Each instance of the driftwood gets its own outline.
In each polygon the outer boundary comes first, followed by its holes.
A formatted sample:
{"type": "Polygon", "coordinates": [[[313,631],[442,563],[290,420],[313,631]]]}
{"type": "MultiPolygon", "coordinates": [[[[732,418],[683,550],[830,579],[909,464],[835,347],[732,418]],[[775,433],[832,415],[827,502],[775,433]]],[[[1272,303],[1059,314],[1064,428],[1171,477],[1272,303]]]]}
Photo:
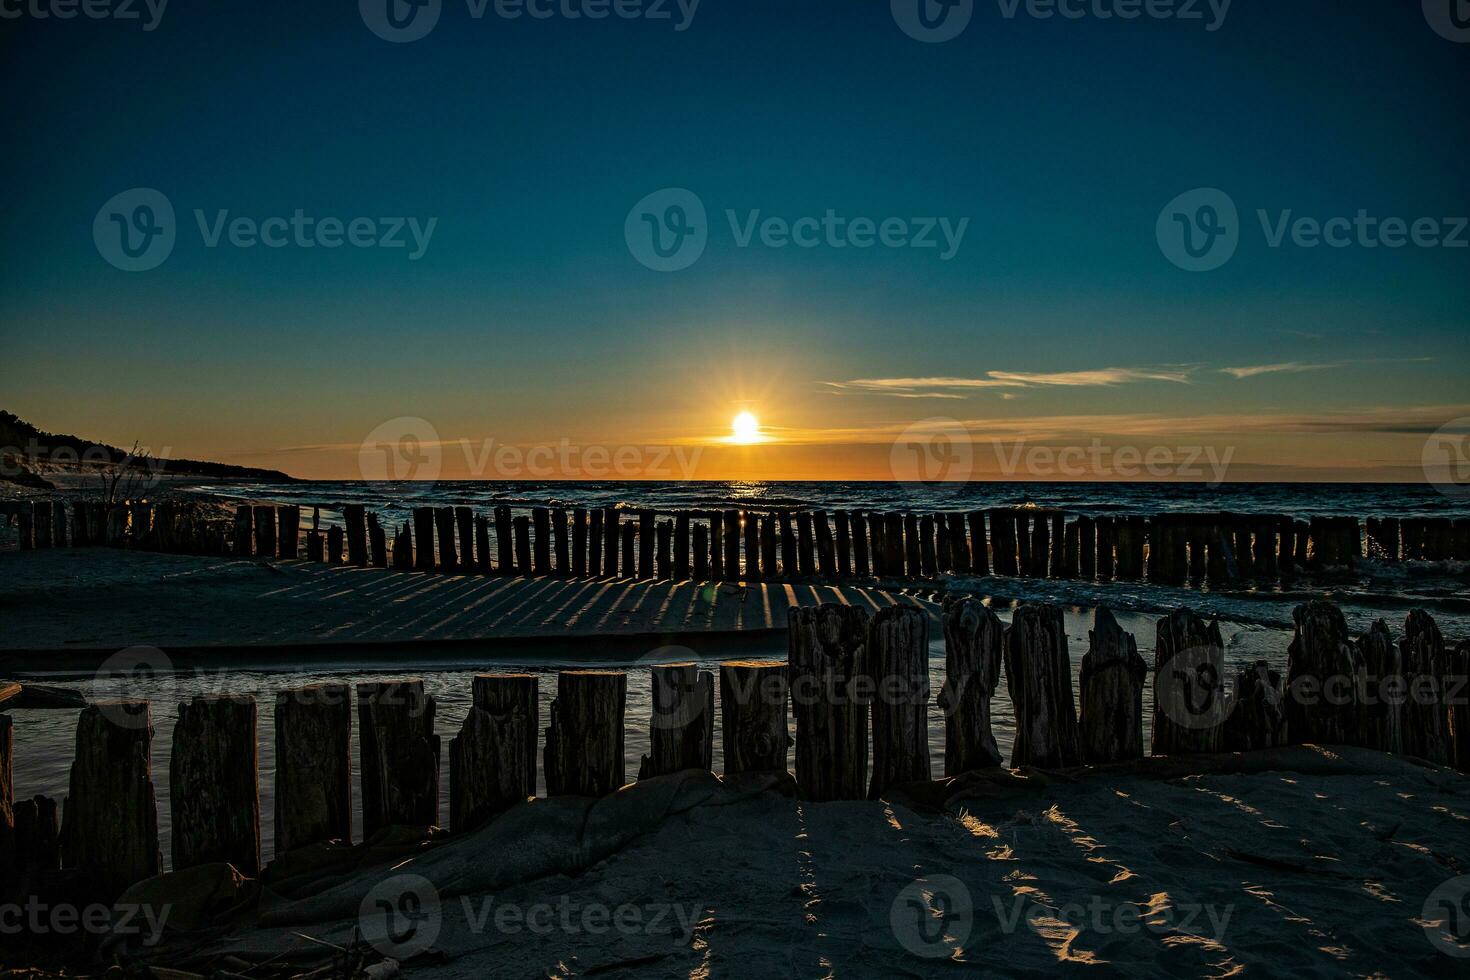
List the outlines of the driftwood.
{"type": "Polygon", "coordinates": [[[1359,728],[1363,746],[1389,752],[1403,752],[1403,726],[1406,683],[1403,674],[1401,652],[1394,640],[1386,623],[1381,619],[1373,624],[1369,631],[1355,641],[1365,678],[1365,694],[1359,728]]]}
{"type": "Polygon", "coordinates": [[[1295,634],[1288,649],[1287,694],[1286,709],[1289,741],[1293,744],[1337,744],[1362,745],[1364,740],[1359,731],[1364,701],[1364,666],[1358,649],[1351,642],[1343,615],[1338,607],[1326,601],[1311,601],[1294,609],[1295,634]]]}
{"type": "Polygon", "coordinates": [[[333,840],[351,843],[352,833],[351,689],[345,684],[325,683],[277,692],[274,715],[276,758],[274,809],[275,853],[281,854],[306,845],[333,840]]]}
{"type": "Polygon", "coordinates": [[[1246,752],[1280,747],[1287,744],[1287,721],[1280,674],[1269,669],[1267,662],[1257,661],[1236,675],[1228,716],[1223,729],[1223,748],[1227,751],[1246,752]]]}
{"type": "Polygon", "coordinates": [[[1217,623],[1208,623],[1185,607],[1159,620],[1157,624],[1153,689],[1152,752],[1155,756],[1220,752],[1223,747],[1223,725],[1229,708],[1224,693],[1224,643],[1217,623]]]}
{"type": "Polygon", "coordinates": [[[747,772],[786,771],[789,744],[787,667],[785,663],[765,661],[731,661],[720,664],[720,691],[724,771],[727,776],[747,772]]]}
{"type": "Polygon", "coordinates": [[[624,727],[627,675],[620,671],[563,671],[558,674],[557,696],[550,705],[550,726],[546,729],[545,762],[548,796],[567,795],[597,797],[616,791],[625,784],[624,727]]]}
{"type": "Polygon", "coordinates": [[[474,680],[472,706],[457,736],[450,741],[450,827],[456,834],[470,830],[536,793],[536,744],[539,708],[539,679],[533,674],[477,675],[474,680]]]}
{"type": "Polygon", "coordinates": [[[255,877],[260,871],[260,829],[256,703],[249,695],[198,696],[180,704],[172,738],[172,750],[169,762],[172,869],[176,871],[203,864],[227,861],[246,876],[255,877]]]}
{"type": "Polygon", "coordinates": [[[691,663],[655,665],[651,669],[651,714],[649,726],[650,754],[643,756],[638,778],[644,779],[690,769],[711,770],[713,747],[714,687],[713,675],[691,663]]]}
{"type": "Polygon", "coordinates": [[[1100,607],[1096,610],[1088,651],[1083,657],[1080,670],[1080,744],[1083,760],[1090,763],[1117,762],[1143,758],[1143,719],[1142,696],[1148,667],[1138,652],[1135,637],[1122,629],[1108,609],[1100,607]]]}
{"type": "Polygon", "coordinates": [[[1407,692],[1403,723],[1403,752],[1442,765],[1451,764],[1452,746],[1448,712],[1445,705],[1446,676],[1450,673],[1443,636],[1433,618],[1422,609],[1414,609],[1406,617],[1405,635],[1400,644],[1402,668],[1407,682],[1407,692]]]}
{"type": "Polygon", "coordinates": [[[421,828],[438,825],[440,742],[434,731],[435,700],[425,693],[422,679],[358,683],[359,746],[364,838],[369,838],[378,831],[394,824],[421,828]]]}
{"type": "Polygon", "coordinates": [[[788,617],[789,676],[796,727],[795,746],[795,775],[803,799],[817,801],[865,798],[868,763],[868,688],[871,683],[868,655],[870,619],[865,607],[834,604],[790,609],[788,617]]]}
{"type": "Polygon", "coordinates": [[[75,754],[70,773],[69,790],[62,829],[62,848],[66,867],[78,870],[92,883],[98,896],[110,901],[132,884],[161,873],[155,790],[151,775],[150,746],[153,733],[148,701],[114,701],[95,703],[82,710],[77,723],[75,754]]]}
{"type": "Polygon", "coordinates": [[[1015,709],[1016,731],[1011,767],[1030,766],[1057,768],[1079,764],[1081,760],[1078,725],[1071,680],[1071,667],[1061,609],[1054,606],[1027,604],[1016,609],[1005,635],[1005,670],[1010,696],[1015,709]]]}
{"type": "Polygon", "coordinates": [[[884,607],[873,618],[869,633],[869,665],[875,683],[871,707],[873,742],[873,764],[868,796],[876,800],[893,785],[931,778],[928,739],[928,704],[930,693],[928,671],[928,615],[922,608],[906,605],[884,607]]]}
{"type": "Polygon", "coordinates": [[[1001,675],[1005,627],[993,611],[974,597],[963,597],[946,604],[943,621],[946,655],[946,678],[937,700],[945,719],[946,734],[944,770],[947,777],[959,776],[963,772],[1000,766],[1002,759],[992,730],[990,705],[1001,675]]]}

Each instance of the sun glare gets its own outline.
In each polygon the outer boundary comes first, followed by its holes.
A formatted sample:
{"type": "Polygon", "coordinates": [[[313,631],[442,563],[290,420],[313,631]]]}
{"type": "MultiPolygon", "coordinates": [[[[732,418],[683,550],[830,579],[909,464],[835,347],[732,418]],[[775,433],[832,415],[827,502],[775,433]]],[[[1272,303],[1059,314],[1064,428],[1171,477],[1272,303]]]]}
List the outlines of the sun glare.
{"type": "Polygon", "coordinates": [[[743,411],[736,415],[732,422],[732,432],[729,441],[735,444],[746,445],[755,444],[763,440],[758,419],[751,412],[743,411]]]}

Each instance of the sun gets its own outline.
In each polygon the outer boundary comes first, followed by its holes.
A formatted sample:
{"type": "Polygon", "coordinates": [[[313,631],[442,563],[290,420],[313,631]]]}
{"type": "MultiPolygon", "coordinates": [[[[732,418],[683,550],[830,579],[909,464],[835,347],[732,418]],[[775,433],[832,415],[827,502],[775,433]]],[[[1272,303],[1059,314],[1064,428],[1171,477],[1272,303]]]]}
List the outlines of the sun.
{"type": "Polygon", "coordinates": [[[749,445],[762,442],[763,438],[758,420],[750,411],[742,411],[732,419],[732,430],[728,442],[739,445],[749,445]]]}

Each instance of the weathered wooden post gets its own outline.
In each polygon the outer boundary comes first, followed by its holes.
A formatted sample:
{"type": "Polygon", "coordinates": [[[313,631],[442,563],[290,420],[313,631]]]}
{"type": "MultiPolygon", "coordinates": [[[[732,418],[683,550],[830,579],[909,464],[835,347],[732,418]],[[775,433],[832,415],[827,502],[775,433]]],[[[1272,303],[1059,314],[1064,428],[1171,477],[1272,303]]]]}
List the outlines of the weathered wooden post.
{"type": "Polygon", "coordinates": [[[744,546],[746,579],[758,582],[761,578],[759,515],[749,511],[744,511],[740,514],[744,546]]]}
{"type": "Polygon", "coordinates": [[[327,533],[327,562],[331,565],[341,565],[343,556],[344,535],[342,527],[332,526],[327,533]]]}
{"type": "Polygon", "coordinates": [[[395,534],[392,549],[392,567],[396,570],[407,570],[413,567],[413,549],[411,525],[407,520],[395,534]]]}
{"type": "Polygon", "coordinates": [[[1153,696],[1152,754],[1171,755],[1220,752],[1223,746],[1223,724],[1229,709],[1223,692],[1224,670],[1224,644],[1217,622],[1208,624],[1189,609],[1182,608],[1159,620],[1157,624],[1153,696]]]}
{"type": "Polygon", "coordinates": [[[875,577],[881,578],[889,574],[889,557],[885,539],[886,531],[886,516],[879,512],[874,512],[869,515],[869,536],[873,573],[875,577]]]}
{"type": "Polygon", "coordinates": [[[957,574],[967,576],[972,574],[975,565],[970,544],[967,538],[964,514],[959,513],[943,515],[947,520],[949,532],[950,556],[954,570],[957,574]]]}
{"type": "Polygon", "coordinates": [[[1031,540],[1030,564],[1026,571],[1027,577],[1038,578],[1047,578],[1049,571],[1049,561],[1051,541],[1050,534],[1050,523],[1048,515],[1044,513],[1037,513],[1035,519],[1031,540]]]}
{"type": "Polygon", "coordinates": [[[919,518],[916,531],[918,540],[920,573],[926,578],[935,578],[938,574],[937,555],[935,541],[935,520],[931,515],[925,514],[919,518]]]}
{"type": "Polygon", "coordinates": [[[699,582],[708,581],[709,577],[708,560],[708,532],[706,527],[701,521],[692,525],[693,541],[693,580],[699,582]]]}
{"type": "Polygon", "coordinates": [[[494,507],[497,555],[497,571],[502,575],[512,575],[516,573],[515,558],[514,526],[510,506],[501,504],[494,507]]]}
{"type": "MultiPolygon", "coordinates": [[[[51,517],[52,541],[54,547],[59,548],[69,547],[70,541],[68,530],[67,507],[63,500],[54,500],[50,505],[52,510],[51,517]]],[[[1448,521],[1446,521],[1446,531],[1448,531],[1448,521]]],[[[1445,541],[1448,545],[1448,536],[1445,541]]]]}
{"type": "Polygon", "coordinates": [[[788,667],[782,662],[744,660],[723,662],[720,667],[720,692],[724,770],[727,776],[748,772],[786,771],[788,746],[788,667]]]}
{"type": "Polygon", "coordinates": [[[253,522],[255,539],[254,552],[256,556],[266,558],[276,555],[276,511],[272,505],[255,505],[253,522]]]}
{"type": "Polygon", "coordinates": [[[870,617],[864,607],[835,604],[790,609],[788,615],[789,681],[796,725],[795,771],[802,798],[815,801],[865,799],[868,762],[868,703],[873,689],[868,662],[870,617]]]}
{"type": "Polygon", "coordinates": [[[110,900],[135,883],[161,873],[155,790],[151,775],[150,746],[153,731],[147,701],[95,702],[82,709],[77,725],[75,756],[71,768],[62,835],[64,866],[83,872],[98,897],[110,900]]]}
{"type": "Polygon", "coordinates": [[[1016,717],[1016,732],[1011,761],[1012,768],[1024,765],[1056,768],[1077,765],[1081,760],[1077,717],[1071,682],[1071,668],[1061,610],[1055,606],[1026,604],[1016,608],[1004,637],[1006,678],[1016,717]]]}
{"type": "Polygon", "coordinates": [[[1134,636],[1122,629],[1108,609],[1100,606],[1096,611],[1088,652],[1083,656],[1080,672],[1080,744],[1083,761],[1091,763],[1118,762],[1143,758],[1143,717],[1142,696],[1148,667],[1138,652],[1134,636]]]}
{"type": "Polygon", "coordinates": [[[825,511],[819,510],[813,514],[819,575],[829,581],[836,577],[836,559],[831,528],[825,511]]]}
{"type": "Polygon", "coordinates": [[[323,683],[277,692],[274,716],[276,764],[274,810],[274,843],[277,856],[309,844],[333,840],[352,843],[351,689],[345,684],[323,683]]]}
{"type": "Polygon", "coordinates": [[[475,547],[475,570],[484,577],[493,574],[493,569],[490,545],[490,518],[482,515],[476,515],[474,519],[475,547]]]}
{"type": "MultiPolygon", "coordinates": [[[[72,505],[72,547],[87,547],[93,543],[90,531],[90,504],[84,501],[74,501],[72,505]]],[[[0,525],[4,524],[3,512],[0,512],[0,525]]]]}
{"type": "MultiPolygon", "coordinates": [[[[35,546],[33,513],[32,509],[22,503],[16,505],[15,515],[17,520],[17,528],[19,551],[33,550],[35,546]]],[[[105,542],[111,544],[110,539],[105,542]]]]}
{"type": "Polygon", "coordinates": [[[1029,510],[1018,508],[1013,509],[1015,526],[1015,537],[1017,556],[1017,566],[1018,574],[1024,577],[1031,577],[1034,566],[1032,551],[1031,515],[1029,510]]]}
{"type": "Polygon", "coordinates": [[[587,576],[588,542],[587,509],[578,507],[573,509],[571,519],[572,555],[571,574],[577,578],[583,578],[587,576]]]}
{"type": "Polygon", "coordinates": [[[532,563],[531,534],[531,518],[526,515],[518,515],[514,517],[515,563],[516,570],[522,577],[531,577],[534,573],[532,563]]]}
{"type": "Polygon", "coordinates": [[[260,870],[260,818],[255,698],[245,695],[197,696],[179,704],[169,763],[172,867],[175,871],[208,863],[227,862],[247,877],[256,877],[260,870]]]}
{"type": "Polygon", "coordinates": [[[638,577],[644,579],[654,579],[656,573],[654,559],[656,547],[656,519],[653,511],[645,509],[638,513],[638,577]]]}
{"type": "Polygon", "coordinates": [[[1287,721],[1280,674],[1270,670],[1266,661],[1255,661],[1251,666],[1239,672],[1235,679],[1230,711],[1223,728],[1223,749],[1232,752],[1254,751],[1278,747],[1287,744],[1287,721]]]}
{"type": "Polygon", "coordinates": [[[1075,521],[1066,525],[1064,529],[1064,540],[1061,564],[1058,573],[1060,577],[1067,579],[1076,579],[1080,573],[1080,521],[1075,521]]]}
{"type": "Polygon", "coordinates": [[[903,515],[894,511],[884,515],[884,543],[887,574],[901,577],[904,573],[903,515]]]}
{"type": "Polygon", "coordinates": [[[0,714],[0,872],[7,876],[18,863],[18,853],[15,846],[15,820],[13,770],[13,719],[8,715],[0,714]]]}
{"type": "Polygon", "coordinates": [[[792,528],[792,516],[790,512],[783,511],[777,517],[781,547],[781,575],[785,578],[795,578],[798,572],[797,545],[792,528]]]}
{"type": "Polygon", "coordinates": [[[1403,752],[1442,765],[1450,765],[1452,740],[1444,697],[1446,676],[1449,672],[1443,636],[1433,618],[1422,609],[1413,609],[1406,618],[1404,638],[1400,641],[1401,661],[1408,687],[1403,720],[1403,752]]]}
{"type": "Polygon", "coordinates": [[[546,576],[552,573],[551,556],[550,511],[544,507],[534,507],[531,512],[533,557],[533,573],[538,576],[546,576]]]}
{"type": "MultiPolygon", "coordinates": [[[[369,559],[367,537],[366,509],[364,504],[343,504],[341,510],[346,540],[348,564],[358,567],[367,567],[369,559]]],[[[440,527],[442,535],[443,523],[440,527]]]]}
{"type": "Polygon", "coordinates": [[[360,761],[364,840],[389,826],[400,825],[423,828],[438,824],[440,741],[434,732],[435,700],[426,694],[422,679],[367,682],[357,685],[360,761]]]}
{"type": "Polygon", "coordinates": [[[1078,576],[1085,581],[1093,581],[1096,577],[1096,564],[1097,548],[1096,525],[1092,517],[1081,516],[1076,520],[1079,542],[1078,576]]]}
{"type": "Polygon", "coordinates": [[[735,581],[741,579],[740,531],[739,514],[738,510],[728,510],[723,513],[724,529],[724,570],[728,580],[735,581]]]}
{"type": "Polygon", "coordinates": [[[32,522],[35,547],[39,549],[48,549],[53,546],[52,533],[52,518],[53,510],[49,501],[32,501],[32,522]]]}
{"type": "Polygon", "coordinates": [[[436,534],[438,555],[437,571],[443,574],[455,574],[459,567],[459,558],[455,538],[455,513],[452,507],[433,508],[434,525],[436,534]]]}
{"type": "Polygon", "coordinates": [[[954,569],[954,562],[951,552],[951,547],[948,523],[944,514],[934,514],[936,553],[936,570],[938,574],[944,574],[954,569]]]}
{"type": "Polygon", "coordinates": [[[985,512],[978,510],[967,513],[966,518],[970,537],[971,555],[974,574],[987,577],[991,572],[991,566],[985,521],[985,512]]]}
{"type": "Polygon", "coordinates": [[[866,578],[871,574],[869,550],[869,540],[866,516],[860,511],[856,511],[851,514],[852,534],[854,557],[854,574],[859,577],[866,578]]]}
{"type": "Polygon", "coordinates": [[[618,574],[618,556],[621,537],[619,510],[614,506],[604,507],[604,540],[603,575],[615,578],[618,574]]]}
{"type": "Polygon", "coordinates": [[[622,553],[621,557],[622,575],[626,578],[638,578],[637,557],[637,524],[631,520],[623,524],[621,529],[622,539],[622,553]]]}
{"type": "Polygon", "coordinates": [[[999,766],[1002,760],[991,725],[991,701],[1000,678],[1003,649],[1004,626],[994,612],[976,598],[963,596],[946,603],[943,620],[946,655],[946,678],[938,698],[946,728],[944,770],[946,777],[957,776],[965,772],[999,766]]]}
{"type": "Polygon", "coordinates": [[[551,533],[555,564],[555,574],[562,576],[571,575],[570,560],[569,521],[565,508],[558,507],[551,510],[551,533]]]}
{"type": "Polygon", "coordinates": [[[487,674],[474,677],[471,707],[458,733],[450,742],[450,826],[454,833],[469,832],[514,805],[536,795],[536,760],[539,707],[537,675],[531,674],[487,674]]]}
{"type": "Polygon", "coordinates": [[[688,512],[681,512],[675,515],[674,544],[674,567],[673,572],[675,580],[684,581],[690,579],[690,518],[688,512]]]}
{"type": "Polygon", "coordinates": [[[1467,686],[1467,680],[1470,676],[1470,639],[1459,643],[1449,656],[1449,729],[1453,737],[1450,764],[1463,773],[1470,773],[1470,690],[1467,686]]]}
{"type": "Polygon", "coordinates": [[[1363,636],[1354,641],[1365,676],[1365,696],[1359,729],[1364,747],[1397,753],[1403,752],[1403,731],[1404,703],[1407,693],[1407,683],[1403,675],[1401,654],[1385,621],[1379,618],[1363,636]]]}
{"type": "Polygon", "coordinates": [[[668,580],[672,578],[672,566],[673,558],[672,539],[673,525],[672,521],[660,521],[657,526],[657,536],[656,567],[657,578],[661,580],[668,580]]]}
{"type": "Polygon", "coordinates": [[[922,570],[921,559],[922,546],[919,537],[920,520],[917,515],[909,513],[903,515],[905,549],[904,550],[905,574],[909,577],[917,578],[924,574],[922,570]]]}
{"type": "Polygon", "coordinates": [[[283,559],[296,559],[299,554],[300,526],[301,509],[299,505],[279,505],[277,509],[277,514],[279,531],[278,550],[279,557],[283,559]]]}
{"type": "Polygon", "coordinates": [[[1344,618],[1339,608],[1330,602],[1313,600],[1294,609],[1295,635],[1288,649],[1287,698],[1286,707],[1288,736],[1292,744],[1310,743],[1360,745],[1363,741],[1359,729],[1362,718],[1364,697],[1364,666],[1358,650],[1352,644],[1344,618]]]}
{"type": "Polygon", "coordinates": [[[848,511],[843,510],[834,511],[834,519],[836,539],[837,572],[840,577],[845,578],[852,574],[852,545],[851,530],[848,511]]]}
{"type": "Polygon", "coordinates": [[[894,785],[929,779],[928,718],[929,685],[928,668],[928,617],[925,611],[914,606],[896,605],[880,609],[871,621],[869,633],[869,664],[874,683],[871,711],[873,739],[873,764],[868,796],[875,800],[894,785]]]}
{"type": "Polygon", "coordinates": [[[1065,533],[1066,523],[1065,516],[1060,510],[1050,514],[1049,519],[1051,524],[1050,541],[1051,546],[1050,567],[1050,575],[1055,578],[1061,576],[1064,562],[1065,550],[1065,533]]]}
{"type": "Polygon", "coordinates": [[[650,753],[643,756],[638,776],[640,780],[690,769],[710,770],[712,765],[714,705],[714,681],[711,672],[699,670],[693,662],[652,666],[651,673],[650,753]]]}
{"type": "Polygon", "coordinates": [[[434,532],[435,528],[435,509],[428,507],[417,507],[412,509],[413,533],[416,545],[414,568],[419,571],[432,572],[435,566],[434,532]]]}
{"type": "Polygon", "coordinates": [[[546,730],[545,763],[548,796],[602,796],[615,791],[625,785],[624,726],[627,674],[621,671],[559,671],[557,696],[550,704],[550,725],[546,730]]]}
{"type": "Polygon", "coordinates": [[[803,577],[811,577],[814,573],[813,553],[814,547],[814,539],[812,515],[804,510],[796,514],[798,548],[797,555],[797,567],[799,574],[803,577]]]}
{"type": "Polygon", "coordinates": [[[367,515],[367,531],[369,550],[369,562],[373,568],[388,568],[388,551],[385,531],[380,523],[377,515],[373,513],[367,515]]]}
{"type": "Polygon", "coordinates": [[[773,580],[780,577],[780,569],[777,558],[777,526],[776,517],[771,514],[766,514],[760,518],[760,567],[763,580],[773,580]]]}
{"type": "Polygon", "coordinates": [[[990,530],[993,553],[993,570],[996,575],[1014,577],[1017,573],[1017,558],[1015,517],[1013,512],[1006,508],[994,508],[989,511],[990,530]]]}
{"type": "Polygon", "coordinates": [[[1114,553],[1117,540],[1115,520],[1111,517],[1102,516],[1095,518],[1096,542],[1096,569],[1097,579],[1104,582],[1112,581],[1115,569],[1115,560],[1114,553]]]}
{"type": "Polygon", "coordinates": [[[233,553],[237,556],[244,557],[251,557],[254,553],[254,525],[253,518],[254,510],[252,506],[247,504],[241,504],[236,507],[234,523],[233,553]]]}
{"type": "Polygon", "coordinates": [[[598,578],[604,574],[604,553],[603,544],[605,538],[603,524],[604,515],[602,509],[591,509],[589,513],[588,546],[588,577],[598,578]]]}
{"type": "Polygon", "coordinates": [[[31,798],[16,801],[14,807],[14,864],[17,873],[61,871],[59,810],[56,800],[39,794],[31,798]]]}

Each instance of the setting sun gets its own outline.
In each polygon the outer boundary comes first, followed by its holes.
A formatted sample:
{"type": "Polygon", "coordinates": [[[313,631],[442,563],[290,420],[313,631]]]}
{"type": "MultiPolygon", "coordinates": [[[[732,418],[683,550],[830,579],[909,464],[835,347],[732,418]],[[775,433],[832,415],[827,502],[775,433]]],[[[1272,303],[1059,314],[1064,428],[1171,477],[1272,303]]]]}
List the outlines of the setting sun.
{"type": "Polygon", "coordinates": [[[763,440],[758,419],[750,411],[743,411],[736,415],[732,422],[732,432],[729,441],[735,444],[748,445],[757,443],[763,440]]]}

